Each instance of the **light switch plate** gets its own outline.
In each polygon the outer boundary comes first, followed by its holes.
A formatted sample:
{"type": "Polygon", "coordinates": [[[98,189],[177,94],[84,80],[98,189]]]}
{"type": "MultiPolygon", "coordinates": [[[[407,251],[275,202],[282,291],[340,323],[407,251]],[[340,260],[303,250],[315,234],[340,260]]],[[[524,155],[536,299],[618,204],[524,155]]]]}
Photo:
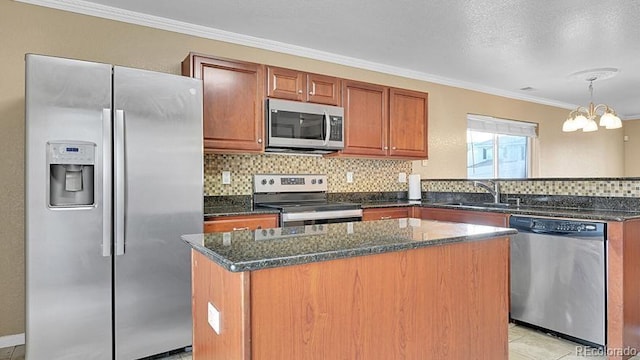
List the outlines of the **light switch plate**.
{"type": "Polygon", "coordinates": [[[422,166],[425,167],[428,165],[428,160],[422,160],[422,166]]]}
{"type": "Polygon", "coordinates": [[[407,174],[403,172],[400,172],[398,178],[398,182],[402,183],[406,183],[407,181],[407,174]]]}
{"type": "Polygon", "coordinates": [[[222,184],[231,184],[231,176],[230,171],[223,171],[222,174],[222,184]]]}
{"type": "Polygon", "coordinates": [[[220,313],[209,301],[208,303],[208,322],[209,324],[215,332],[219,335],[220,333],[220,313]]]}
{"type": "Polygon", "coordinates": [[[231,244],[231,232],[224,232],[223,235],[223,246],[230,246],[231,244]]]}
{"type": "Polygon", "coordinates": [[[346,175],[346,179],[347,183],[353,183],[354,179],[353,178],[353,174],[354,176],[353,172],[347,172],[346,175]]]}

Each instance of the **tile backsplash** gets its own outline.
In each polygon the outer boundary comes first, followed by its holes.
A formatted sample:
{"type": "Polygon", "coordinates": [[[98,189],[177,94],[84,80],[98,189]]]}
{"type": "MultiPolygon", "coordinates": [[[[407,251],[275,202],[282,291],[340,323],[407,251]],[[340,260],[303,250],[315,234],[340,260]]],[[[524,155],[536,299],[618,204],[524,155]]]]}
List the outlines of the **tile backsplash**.
{"type": "MultiPolygon", "coordinates": [[[[508,180],[500,181],[501,192],[509,194],[535,194],[556,195],[579,196],[622,197],[640,197],[640,179],[636,178],[631,178],[627,179],[540,179],[518,180],[508,180]]],[[[484,190],[474,186],[471,180],[426,180],[422,182],[422,190],[429,192],[484,192],[484,190]]]]}
{"type": "Polygon", "coordinates": [[[412,161],[341,158],[326,158],[313,156],[269,154],[251,155],[221,154],[204,154],[204,195],[209,196],[232,195],[252,195],[252,175],[257,174],[326,174],[328,178],[329,193],[348,192],[379,192],[408,191],[408,186],[406,182],[402,183],[398,182],[398,175],[403,172],[409,175],[412,170],[412,161]],[[222,171],[229,171],[231,175],[231,184],[222,184],[222,171]],[[353,172],[353,183],[347,183],[347,172],[353,172]]]}

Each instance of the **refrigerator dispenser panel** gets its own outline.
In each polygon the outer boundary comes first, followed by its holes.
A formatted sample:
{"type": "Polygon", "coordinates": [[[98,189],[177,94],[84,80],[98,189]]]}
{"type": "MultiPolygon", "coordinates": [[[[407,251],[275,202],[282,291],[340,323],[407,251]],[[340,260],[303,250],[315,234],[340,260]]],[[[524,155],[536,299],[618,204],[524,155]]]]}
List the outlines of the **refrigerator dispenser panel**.
{"type": "Polygon", "coordinates": [[[94,178],[95,152],[96,144],[88,142],[47,142],[48,183],[49,207],[71,207],[90,206],[94,205],[94,189],[95,183],[94,178]]]}

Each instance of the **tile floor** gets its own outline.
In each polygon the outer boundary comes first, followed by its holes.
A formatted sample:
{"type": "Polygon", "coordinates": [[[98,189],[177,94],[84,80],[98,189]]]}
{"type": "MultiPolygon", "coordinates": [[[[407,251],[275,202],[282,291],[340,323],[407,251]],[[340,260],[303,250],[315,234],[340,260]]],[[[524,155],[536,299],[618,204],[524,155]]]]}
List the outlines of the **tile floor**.
{"type": "MultiPolygon", "coordinates": [[[[586,356],[581,355],[580,351],[585,348],[581,345],[521,326],[509,324],[509,360],[575,360],[579,359],[592,360],[597,360],[606,359],[605,356],[590,355],[586,356]]],[[[24,360],[24,345],[20,346],[0,349],[0,360],[24,360]]],[[[192,360],[191,352],[187,352],[169,356],[157,360],[192,360]]],[[[640,355],[636,355],[630,360],[640,360],[640,355]]]]}

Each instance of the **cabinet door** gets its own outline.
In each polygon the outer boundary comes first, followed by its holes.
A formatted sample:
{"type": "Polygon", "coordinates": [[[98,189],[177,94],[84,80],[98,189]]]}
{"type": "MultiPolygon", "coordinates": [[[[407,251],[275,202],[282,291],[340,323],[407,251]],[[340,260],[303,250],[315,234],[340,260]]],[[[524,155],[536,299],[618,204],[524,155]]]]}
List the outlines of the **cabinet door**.
{"type": "Polygon", "coordinates": [[[232,216],[223,216],[216,218],[213,220],[208,220],[204,222],[204,233],[213,232],[225,232],[229,231],[252,230],[266,228],[273,228],[278,227],[278,214],[262,214],[260,215],[232,216]]]}
{"type": "Polygon", "coordinates": [[[363,221],[376,220],[395,219],[402,218],[406,218],[410,217],[410,213],[411,207],[394,207],[388,208],[368,208],[363,210],[363,221]]]}
{"type": "Polygon", "coordinates": [[[341,98],[340,95],[340,80],[337,78],[329,76],[314,74],[307,74],[306,78],[307,88],[307,96],[306,100],[309,102],[339,106],[341,98]]]}
{"type": "Polygon", "coordinates": [[[426,159],[428,155],[427,143],[428,119],[428,95],[424,93],[406,90],[392,88],[390,91],[389,150],[389,155],[398,157],[409,158],[417,158],[426,159]]]}
{"type": "Polygon", "coordinates": [[[267,83],[269,97],[298,101],[302,101],[306,99],[305,94],[303,93],[306,86],[304,73],[295,70],[273,67],[267,67],[267,74],[268,78],[267,83]]]}
{"type": "Polygon", "coordinates": [[[422,220],[423,219],[456,222],[501,227],[508,227],[508,214],[493,213],[489,212],[449,209],[431,208],[422,208],[421,215],[422,220]]]}
{"type": "Polygon", "coordinates": [[[387,152],[388,100],[388,88],[376,85],[351,81],[343,81],[343,104],[345,112],[345,147],[342,153],[347,154],[370,156],[385,156],[387,152]]]}
{"type": "Polygon", "coordinates": [[[206,151],[221,152],[260,152],[264,150],[263,138],[264,126],[263,102],[264,96],[264,69],[262,65],[217,59],[196,55],[190,55],[183,63],[183,74],[198,78],[203,80],[203,94],[204,106],[203,113],[204,147],[206,151]]]}

